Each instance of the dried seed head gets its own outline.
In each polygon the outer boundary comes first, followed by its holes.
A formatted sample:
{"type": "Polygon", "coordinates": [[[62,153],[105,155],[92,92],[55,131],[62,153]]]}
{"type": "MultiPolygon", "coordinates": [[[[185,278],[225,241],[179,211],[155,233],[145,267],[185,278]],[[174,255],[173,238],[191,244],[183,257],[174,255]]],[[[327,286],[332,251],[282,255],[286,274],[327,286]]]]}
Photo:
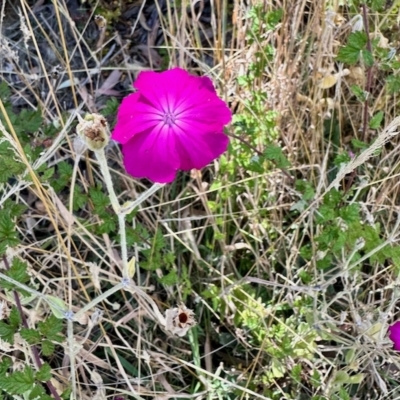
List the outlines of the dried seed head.
{"type": "Polygon", "coordinates": [[[56,79],[58,79],[63,72],[63,68],[62,66],[58,64],[51,69],[50,74],[51,78],[56,79]]]}
{"type": "Polygon", "coordinates": [[[109,133],[108,124],[105,118],[98,114],[87,114],[84,119],[80,118],[80,122],[77,127],[77,132],[80,137],[86,144],[89,149],[93,151],[97,151],[105,148],[109,141],[109,133]]]}
{"type": "Polygon", "coordinates": [[[107,21],[105,17],[101,15],[95,15],[94,20],[96,24],[99,29],[105,29],[106,25],[107,25],[107,21]]]}
{"type": "Polygon", "coordinates": [[[194,317],[194,312],[186,307],[183,303],[181,305],[172,309],[166,310],[166,323],[165,328],[169,331],[176,335],[181,337],[185,335],[190,328],[196,325],[196,321],[194,317]]]}

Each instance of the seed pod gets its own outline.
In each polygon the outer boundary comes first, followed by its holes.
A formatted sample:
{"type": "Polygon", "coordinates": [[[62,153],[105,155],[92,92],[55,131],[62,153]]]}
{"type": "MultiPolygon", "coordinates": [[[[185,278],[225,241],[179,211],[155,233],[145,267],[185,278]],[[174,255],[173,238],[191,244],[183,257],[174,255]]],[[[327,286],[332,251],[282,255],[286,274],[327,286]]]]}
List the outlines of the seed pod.
{"type": "Polygon", "coordinates": [[[87,114],[84,119],[80,118],[80,122],[77,126],[77,132],[79,136],[84,142],[91,151],[97,151],[105,148],[109,141],[109,133],[108,124],[105,118],[98,114],[87,114]]]}

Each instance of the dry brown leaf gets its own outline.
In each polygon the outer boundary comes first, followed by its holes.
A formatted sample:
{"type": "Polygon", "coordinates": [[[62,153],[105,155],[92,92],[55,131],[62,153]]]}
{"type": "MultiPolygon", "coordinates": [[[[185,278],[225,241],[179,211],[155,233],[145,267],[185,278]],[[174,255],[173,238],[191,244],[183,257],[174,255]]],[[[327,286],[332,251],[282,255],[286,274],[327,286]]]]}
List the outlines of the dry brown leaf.
{"type": "Polygon", "coordinates": [[[296,95],[296,101],[304,103],[313,104],[313,102],[311,98],[302,94],[297,92],[296,95]]]}
{"type": "Polygon", "coordinates": [[[349,83],[353,83],[359,85],[357,86],[363,87],[365,83],[365,74],[364,70],[361,67],[357,66],[356,67],[352,67],[348,76],[346,79],[349,83]]]}
{"type": "Polygon", "coordinates": [[[324,76],[319,83],[319,87],[322,89],[327,89],[332,87],[338,82],[339,78],[350,75],[350,71],[347,69],[343,69],[343,70],[335,74],[331,74],[327,75],[324,76]]]}
{"type": "Polygon", "coordinates": [[[151,32],[152,29],[147,25],[146,18],[144,14],[142,13],[140,13],[139,18],[139,22],[143,29],[144,29],[149,32],[151,32]]]}
{"type": "Polygon", "coordinates": [[[122,74],[123,73],[119,70],[113,70],[111,73],[103,83],[100,88],[99,87],[96,91],[96,95],[109,95],[116,96],[120,94],[118,91],[112,90],[112,89],[119,81],[122,74]]]}
{"type": "Polygon", "coordinates": [[[330,74],[332,75],[328,75],[322,78],[318,86],[322,89],[327,89],[332,87],[337,83],[338,79],[338,78],[337,74],[330,74]]]}
{"type": "Polygon", "coordinates": [[[74,224],[75,220],[74,216],[72,215],[59,198],[53,190],[52,193],[53,200],[59,212],[59,214],[67,224],[68,226],[72,226],[74,224]]]}
{"type": "Polygon", "coordinates": [[[233,252],[233,251],[245,249],[252,250],[252,247],[246,243],[236,243],[232,245],[229,245],[225,246],[225,250],[228,252],[233,252]]]}
{"type": "Polygon", "coordinates": [[[339,13],[335,13],[334,20],[333,18],[334,23],[336,26],[340,26],[343,25],[343,24],[346,20],[344,16],[343,15],[339,13]]]}

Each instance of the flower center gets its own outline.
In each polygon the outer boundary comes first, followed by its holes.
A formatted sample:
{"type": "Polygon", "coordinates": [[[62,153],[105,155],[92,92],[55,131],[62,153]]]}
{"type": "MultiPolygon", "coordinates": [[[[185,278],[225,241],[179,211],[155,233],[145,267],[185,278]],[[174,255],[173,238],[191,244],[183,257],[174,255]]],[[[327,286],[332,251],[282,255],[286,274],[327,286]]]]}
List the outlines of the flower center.
{"type": "Polygon", "coordinates": [[[170,112],[166,112],[163,117],[164,124],[169,125],[171,128],[174,124],[175,126],[175,119],[176,121],[175,115],[170,112]]]}

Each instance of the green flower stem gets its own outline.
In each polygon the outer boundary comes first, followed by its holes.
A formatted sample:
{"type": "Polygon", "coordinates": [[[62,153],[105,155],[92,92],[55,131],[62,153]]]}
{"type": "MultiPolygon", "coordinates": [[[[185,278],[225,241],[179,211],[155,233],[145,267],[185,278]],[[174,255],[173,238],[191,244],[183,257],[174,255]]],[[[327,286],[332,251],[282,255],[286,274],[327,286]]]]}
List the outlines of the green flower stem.
{"type": "Polygon", "coordinates": [[[114,189],[106,158],[105,154],[104,149],[100,149],[95,152],[103,177],[105,181],[110,200],[115,213],[119,215],[121,208],[116,195],[114,189]]]}
{"type": "Polygon", "coordinates": [[[115,193],[112,181],[105,154],[104,149],[99,149],[101,150],[96,151],[96,156],[99,163],[102,174],[105,181],[111,204],[114,210],[118,217],[119,227],[119,231],[121,246],[121,251],[123,270],[123,277],[128,279],[128,265],[127,246],[126,239],[125,214],[121,212],[121,207],[115,193]]]}
{"type": "Polygon", "coordinates": [[[96,155],[107,189],[112,206],[114,211],[118,217],[119,227],[119,231],[121,246],[121,253],[123,268],[123,278],[128,279],[130,278],[128,270],[128,258],[126,236],[125,216],[128,214],[143,202],[160,188],[164,186],[164,184],[156,183],[146,191],[139,196],[135,201],[128,202],[125,207],[121,207],[115,193],[104,149],[95,150],[96,155]]]}
{"type": "Polygon", "coordinates": [[[74,316],[74,321],[78,321],[82,315],[90,309],[97,305],[99,303],[106,299],[113,294],[118,291],[126,287],[126,283],[123,281],[111,288],[94,299],[89,303],[77,312],[74,316]]]}
{"type": "Polygon", "coordinates": [[[47,296],[37,291],[22,283],[17,281],[10,277],[2,273],[0,273],[0,279],[2,279],[14,285],[18,288],[25,291],[38,298],[39,298],[44,301],[52,307],[62,313],[66,311],[65,309],[61,309],[59,305],[52,300],[47,296]]]}
{"type": "Polygon", "coordinates": [[[67,335],[68,345],[70,360],[70,372],[71,376],[70,377],[72,389],[72,397],[73,399],[77,399],[76,380],[75,363],[75,351],[74,349],[75,345],[73,329],[73,323],[72,319],[68,319],[67,322],[67,335]]]}
{"type": "Polygon", "coordinates": [[[126,231],[126,227],[125,220],[126,214],[120,213],[118,213],[119,231],[120,235],[121,247],[121,255],[123,263],[123,278],[130,278],[128,272],[128,256],[127,252],[126,231]]]}

